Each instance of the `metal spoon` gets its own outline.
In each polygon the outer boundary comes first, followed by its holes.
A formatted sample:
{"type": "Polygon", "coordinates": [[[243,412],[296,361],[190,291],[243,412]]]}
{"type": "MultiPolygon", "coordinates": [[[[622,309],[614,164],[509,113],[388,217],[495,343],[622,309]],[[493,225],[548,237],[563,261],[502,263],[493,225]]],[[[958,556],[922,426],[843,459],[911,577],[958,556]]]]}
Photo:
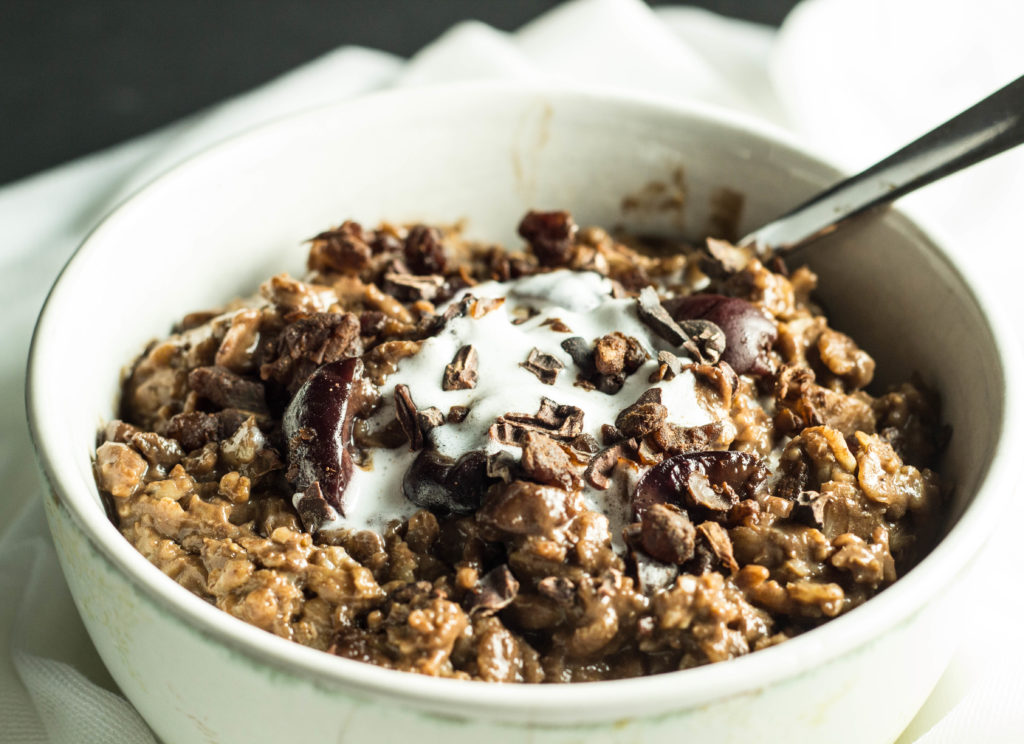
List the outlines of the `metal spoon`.
{"type": "Polygon", "coordinates": [[[753,247],[760,256],[791,249],[835,229],[838,223],[874,206],[886,204],[922,186],[1016,146],[1024,142],[1024,77],[1021,77],[868,169],[837,184],[743,238],[738,245],[753,247]]]}

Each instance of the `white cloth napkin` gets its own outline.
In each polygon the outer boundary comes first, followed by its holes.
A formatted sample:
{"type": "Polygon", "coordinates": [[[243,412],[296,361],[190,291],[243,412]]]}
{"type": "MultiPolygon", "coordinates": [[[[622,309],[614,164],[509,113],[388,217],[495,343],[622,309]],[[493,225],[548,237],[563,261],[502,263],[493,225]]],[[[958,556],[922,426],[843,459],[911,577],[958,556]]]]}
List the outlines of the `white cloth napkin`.
{"type": "MultiPolygon", "coordinates": [[[[638,0],[572,0],[509,35],[473,21],[457,25],[408,61],[368,49],[341,48],[259,89],[142,138],[0,189],[0,221],[6,234],[0,252],[0,481],[7,485],[0,512],[0,739],[15,742],[150,744],[156,740],[132,707],[120,696],[84,632],[58,568],[42,514],[22,405],[24,366],[32,322],[57,271],[91,226],[117,201],[171,165],[226,136],[287,113],[389,86],[415,86],[466,78],[550,78],[697,99],[746,112],[792,130],[812,146],[852,171],[862,168],[1024,72],[1024,49],[1015,32],[1024,26],[1024,5],[990,0],[936,3],[932,0],[805,0],[778,31],[687,8],[650,9],[638,0]]],[[[926,744],[1024,741],[1022,650],[1008,647],[1024,612],[1024,600],[1004,592],[985,625],[992,631],[969,635],[941,683],[899,742],[926,744]]],[[[1022,262],[1014,209],[1024,195],[1024,153],[1014,151],[905,199],[953,238],[987,274],[1007,313],[1024,313],[1022,294],[1011,286],[1022,262]]],[[[993,587],[1013,585],[1011,524],[991,544],[980,579],[993,587]]]]}

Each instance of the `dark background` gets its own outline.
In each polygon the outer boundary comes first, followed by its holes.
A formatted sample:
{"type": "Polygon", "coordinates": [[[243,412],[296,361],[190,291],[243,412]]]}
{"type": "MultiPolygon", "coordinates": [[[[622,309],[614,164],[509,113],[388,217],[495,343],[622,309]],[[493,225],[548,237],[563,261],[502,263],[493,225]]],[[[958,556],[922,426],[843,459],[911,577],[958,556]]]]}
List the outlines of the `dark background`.
{"type": "MultiPolygon", "coordinates": [[[[542,0],[135,0],[0,0],[0,185],[144,133],[260,83],[338,46],[358,43],[407,57],[459,20],[474,18],[510,31],[558,3],[542,0]]],[[[778,25],[797,0],[677,0],[676,4],[698,5],[732,17],[778,25]]]]}

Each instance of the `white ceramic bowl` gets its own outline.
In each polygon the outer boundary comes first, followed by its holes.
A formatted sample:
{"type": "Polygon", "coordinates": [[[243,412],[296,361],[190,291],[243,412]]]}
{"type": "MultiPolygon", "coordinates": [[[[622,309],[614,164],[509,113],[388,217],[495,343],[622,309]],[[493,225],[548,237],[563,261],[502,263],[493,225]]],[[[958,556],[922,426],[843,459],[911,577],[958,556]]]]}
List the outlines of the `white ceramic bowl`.
{"type": "Polygon", "coordinates": [[[469,235],[512,242],[518,218],[529,208],[569,208],[581,224],[620,225],[650,231],[703,232],[721,186],[745,193],[741,232],[767,220],[838,177],[838,172],[775,131],[743,119],[693,106],[641,98],[494,85],[400,92],[375,96],[289,118],[227,142],[169,172],[122,205],[94,231],[62,273],[39,320],[30,360],[28,410],[41,467],[51,489],[45,505],[67,580],[96,647],[121,688],[164,741],[357,741],[534,742],[717,741],[890,742],[907,723],[946,666],[960,629],[966,570],[989,532],[1018,464],[1010,453],[1020,443],[1011,345],[971,281],[926,231],[897,211],[862,221],[808,253],[833,320],[876,356],[884,383],[918,371],[941,392],[952,433],[943,473],[956,488],[948,535],[922,563],[869,603],[797,639],[728,663],[642,679],[563,686],[505,686],[432,679],[360,664],[286,642],[220,612],[164,576],[125,541],[103,513],[89,464],[98,427],[113,416],[122,366],[185,312],[218,304],[283,269],[302,272],[305,238],[344,219],[452,221],[467,217],[469,235]],[[683,208],[656,208],[656,198],[623,212],[623,196],[659,192],[686,194],[683,208]]]}

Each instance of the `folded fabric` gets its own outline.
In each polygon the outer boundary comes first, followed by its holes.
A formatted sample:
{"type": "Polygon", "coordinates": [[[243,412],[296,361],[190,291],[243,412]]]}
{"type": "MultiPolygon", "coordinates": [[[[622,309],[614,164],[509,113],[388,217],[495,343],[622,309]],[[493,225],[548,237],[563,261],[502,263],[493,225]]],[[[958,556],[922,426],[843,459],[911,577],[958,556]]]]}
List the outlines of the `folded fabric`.
{"type": "MultiPolygon", "coordinates": [[[[7,742],[155,742],[151,732],[109,678],[77,617],[56,561],[38,502],[40,493],[22,413],[23,370],[31,328],[46,290],[73,249],[110,207],[169,167],[232,134],[289,113],[387,87],[419,86],[461,79],[543,79],[648,92],[723,106],[787,127],[842,166],[858,170],[1024,71],[1024,51],[1014,31],[1024,26],[1024,6],[992,0],[938,4],[924,0],[806,0],[778,31],[689,8],[649,8],[638,0],[572,0],[509,35],[473,21],[457,25],[408,61],[360,47],[336,50],[260,88],[142,138],[0,190],[0,222],[8,230],[0,254],[0,432],[0,474],[9,491],[0,508],[0,616],[0,717],[7,742]]],[[[1011,220],[1024,189],[1024,154],[1012,153],[907,198],[914,208],[945,228],[955,248],[987,268],[1008,313],[1021,313],[1024,300],[1010,287],[1021,261],[1011,220]]],[[[1016,671],[1024,655],[995,632],[970,638],[934,695],[900,741],[927,744],[972,741],[1018,741],[1024,725],[1018,702],[1024,684],[1016,671]]],[[[992,544],[977,580],[981,596],[1010,580],[1010,525],[992,544]]],[[[986,607],[1004,635],[1013,633],[1024,603],[1002,589],[1002,607],[986,607]]]]}

